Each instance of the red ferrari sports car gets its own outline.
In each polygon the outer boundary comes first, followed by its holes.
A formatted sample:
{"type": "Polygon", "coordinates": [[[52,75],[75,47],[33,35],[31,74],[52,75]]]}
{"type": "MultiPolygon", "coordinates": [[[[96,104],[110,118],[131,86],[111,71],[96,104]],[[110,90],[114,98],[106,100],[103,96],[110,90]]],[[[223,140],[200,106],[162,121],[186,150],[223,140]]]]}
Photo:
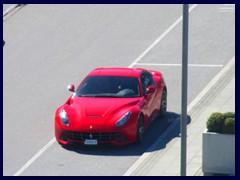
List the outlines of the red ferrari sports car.
{"type": "Polygon", "coordinates": [[[69,85],[68,90],[74,92],[65,103],[56,110],[55,117],[55,136],[57,141],[62,145],[67,145],[70,143],[81,143],[87,145],[96,145],[106,143],[117,145],[123,145],[134,142],[141,143],[146,129],[155,115],[158,114],[162,117],[166,114],[167,104],[167,88],[161,72],[151,70],[147,70],[140,68],[99,68],[95,69],[87,75],[76,89],[75,89],[74,85],[69,85]]]}

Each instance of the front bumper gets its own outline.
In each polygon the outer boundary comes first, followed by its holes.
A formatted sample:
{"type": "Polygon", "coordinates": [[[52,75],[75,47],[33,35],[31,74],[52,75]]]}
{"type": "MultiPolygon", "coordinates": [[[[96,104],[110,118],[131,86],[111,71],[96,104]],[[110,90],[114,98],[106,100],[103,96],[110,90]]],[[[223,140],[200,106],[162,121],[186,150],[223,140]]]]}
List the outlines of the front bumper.
{"type": "Polygon", "coordinates": [[[100,132],[79,132],[63,131],[59,139],[58,137],[57,139],[60,144],[66,145],[70,143],[77,143],[84,144],[84,141],[87,140],[96,140],[97,142],[97,144],[108,144],[119,145],[123,145],[127,144],[131,142],[125,135],[119,132],[104,133],[100,132]]]}
{"type": "Polygon", "coordinates": [[[67,145],[73,143],[77,143],[84,144],[85,139],[90,140],[97,140],[97,144],[106,144],[121,145],[125,145],[136,141],[136,135],[135,130],[133,131],[128,128],[121,128],[117,131],[109,131],[86,131],[64,130],[60,128],[62,127],[55,126],[55,135],[56,139],[59,143],[63,145],[67,145]]]}

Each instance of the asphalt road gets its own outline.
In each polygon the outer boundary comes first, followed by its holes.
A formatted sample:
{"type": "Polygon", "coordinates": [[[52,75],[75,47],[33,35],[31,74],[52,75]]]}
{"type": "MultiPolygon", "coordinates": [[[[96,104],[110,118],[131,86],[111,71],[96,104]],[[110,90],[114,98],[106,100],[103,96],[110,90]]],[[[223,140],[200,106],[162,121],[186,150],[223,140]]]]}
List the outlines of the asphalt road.
{"type": "Polygon", "coordinates": [[[9,8],[12,4],[3,4],[3,11],[4,11],[9,8]]]}
{"type": "MultiPolygon", "coordinates": [[[[182,13],[182,5],[159,5],[26,5],[3,23],[3,37],[6,43],[3,48],[3,175],[13,175],[54,137],[54,114],[57,107],[64,103],[70,94],[65,88],[70,83],[78,84],[81,79],[95,67],[127,67],[147,48],[161,35],[178,20],[182,13]]],[[[120,147],[107,146],[93,147],[82,146],[65,149],[55,142],[42,154],[23,171],[21,175],[122,175],[165,130],[181,111],[181,61],[181,37],[182,26],[181,22],[174,26],[152,50],[138,62],[135,67],[143,67],[149,69],[155,69],[163,72],[168,86],[168,116],[164,119],[157,119],[148,130],[143,144],[120,147]]],[[[189,54],[188,87],[188,105],[207,84],[235,54],[235,7],[231,5],[198,5],[189,15],[189,54]]]]}

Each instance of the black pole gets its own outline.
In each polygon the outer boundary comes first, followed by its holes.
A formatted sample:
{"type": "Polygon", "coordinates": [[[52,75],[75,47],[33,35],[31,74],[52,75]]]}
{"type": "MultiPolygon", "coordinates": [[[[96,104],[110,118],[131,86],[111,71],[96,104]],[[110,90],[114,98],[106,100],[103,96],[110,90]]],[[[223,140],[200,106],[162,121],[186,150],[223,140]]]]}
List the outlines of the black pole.
{"type": "Polygon", "coordinates": [[[186,151],[187,150],[186,145],[187,125],[187,87],[188,67],[188,4],[183,4],[183,17],[182,36],[182,90],[181,113],[181,160],[180,171],[181,176],[186,176],[186,151]]]}

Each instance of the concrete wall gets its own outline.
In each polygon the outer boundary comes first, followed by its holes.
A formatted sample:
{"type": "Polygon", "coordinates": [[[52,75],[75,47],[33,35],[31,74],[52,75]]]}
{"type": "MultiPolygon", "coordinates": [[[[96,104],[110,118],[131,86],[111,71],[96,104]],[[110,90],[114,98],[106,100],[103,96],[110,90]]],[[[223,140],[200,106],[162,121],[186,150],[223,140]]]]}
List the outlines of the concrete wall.
{"type": "Polygon", "coordinates": [[[204,174],[224,174],[235,175],[235,135],[227,134],[223,134],[208,132],[204,132],[203,134],[203,138],[202,165],[202,170],[204,174]]]}

